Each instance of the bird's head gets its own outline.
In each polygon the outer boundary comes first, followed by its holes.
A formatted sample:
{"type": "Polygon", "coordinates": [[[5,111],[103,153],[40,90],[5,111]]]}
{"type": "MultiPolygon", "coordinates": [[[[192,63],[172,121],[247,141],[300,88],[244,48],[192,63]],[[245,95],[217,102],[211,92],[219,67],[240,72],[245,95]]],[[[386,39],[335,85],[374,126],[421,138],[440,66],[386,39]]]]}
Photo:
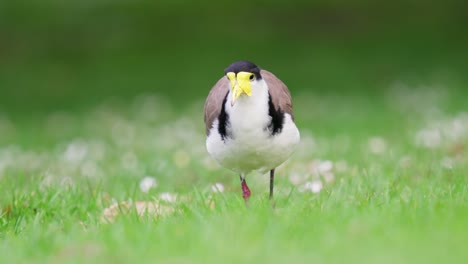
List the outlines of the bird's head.
{"type": "Polygon", "coordinates": [[[254,64],[248,61],[239,61],[231,64],[225,71],[225,76],[229,79],[230,83],[231,95],[231,105],[234,105],[237,99],[244,94],[244,95],[248,96],[252,96],[252,86],[256,81],[261,79],[260,68],[254,64]]]}

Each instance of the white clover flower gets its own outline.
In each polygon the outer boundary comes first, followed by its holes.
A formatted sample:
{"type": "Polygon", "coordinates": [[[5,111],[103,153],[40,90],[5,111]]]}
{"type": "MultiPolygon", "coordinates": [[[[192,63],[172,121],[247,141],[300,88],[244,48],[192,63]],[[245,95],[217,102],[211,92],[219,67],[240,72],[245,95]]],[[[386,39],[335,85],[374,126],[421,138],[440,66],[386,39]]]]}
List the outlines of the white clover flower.
{"type": "Polygon", "coordinates": [[[315,180],[317,181],[309,181],[300,186],[298,190],[301,192],[305,192],[308,191],[315,193],[317,193],[321,191],[323,187],[323,185],[321,181],[319,180],[315,180]]]}
{"type": "Polygon", "coordinates": [[[333,169],[333,162],[328,160],[324,160],[326,161],[320,161],[317,166],[317,170],[320,174],[324,173],[329,172],[333,169]]]}
{"type": "Polygon", "coordinates": [[[148,176],[146,177],[144,177],[140,182],[139,186],[141,191],[145,193],[149,192],[150,189],[157,187],[158,184],[156,179],[154,177],[148,176]]]}
{"type": "Polygon", "coordinates": [[[219,192],[224,192],[224,186],[220,183],[215,183],[215,184],[211,186],[212,191],[216,193],[219,192]]]}
{"type": "Polygon", "coordinates": [[[159,197],[162,201],[165,201],[171,203],[175,202],[177,199],[177,194],[172,193],[168,192],[164,192],[160,194],[159,197]]]}

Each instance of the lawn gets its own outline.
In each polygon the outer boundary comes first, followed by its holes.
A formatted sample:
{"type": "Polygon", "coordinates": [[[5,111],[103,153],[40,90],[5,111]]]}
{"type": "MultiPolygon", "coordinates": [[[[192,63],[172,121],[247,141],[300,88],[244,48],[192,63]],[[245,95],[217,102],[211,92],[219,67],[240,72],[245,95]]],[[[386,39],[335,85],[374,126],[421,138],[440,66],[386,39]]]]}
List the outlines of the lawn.
{"type": "Polygon", "coordinates": [[[296,121],[301,131],[301,145],[288,162],[278,169],[276,185],[276,207],[272,208],[268,200],[268,175],[251,174],[247,179],[253,194],[249,208],[244,205],[237,176],[214,163],[205,152],[202,118],[203,100],[195,100],[181,110],[158,95],[147,94],[124,100],[110,99],[80,111],[61,111],[35,114],[33,118],[1,116],[0,129],[3,136],[0,147],[0,199],[2,211],[0,221],[0,253],[3,263],[58,263],[71,262],[128,263],[133,261],[143,263],[220,263],[260,262],[271,263],[295,262],[300,263],[459,263],[468,257],[466,246],[468,242],[468,192],[466,148],[468,141],[468,118],[462,93],[449,87],[421,87],[398,83],[388,87],[383,87],[380,95],[353,94],[322,94],[303,91],[295,94],[296,121]]]}

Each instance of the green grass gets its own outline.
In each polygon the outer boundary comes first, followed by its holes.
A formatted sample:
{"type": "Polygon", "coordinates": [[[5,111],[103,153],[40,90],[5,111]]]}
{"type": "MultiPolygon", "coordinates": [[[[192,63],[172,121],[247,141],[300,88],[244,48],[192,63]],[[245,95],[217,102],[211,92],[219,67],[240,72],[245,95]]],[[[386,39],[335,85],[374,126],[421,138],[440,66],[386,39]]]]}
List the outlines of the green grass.
{"type": "Polygon", "coordinates": [[[182,110],[161,111],[162,101],[156,97],[145,96],[125,101],[109,101],[81,111],[36,114],[31,118],[7,116],[0,121],[3,136],[0,140],[0,206],[4,209],[0,221],[0,254],[4,263],[82,263],[86,262],[109,263],[220,263],[262,262],[269,263],[459,263],[468,257],[465,248],[468,242],[468,162],[466,154],[468,123],[463,95],[454,90],[388,88],[381,96],[295,94],[296,120],[302,132],[302,145],[285,166],[279,169],[276,184],[276,208],[272,209],[267,198],[267,176],[252,174],[247,178],[253,194],[249,208],[243,204],[237,176],[215,165],[206,154],[201,113],[202,101],[196,102],[182,110]],[[102,220],[103,210],[116,202],[133,201],[156,201],[164,191],[179,195],[176,203],[162,202],[176,211],[157,215],[149,214],[141,217],[134,211],[119,216],[110,224],[102,220]],[[157,178],[158,186],[145,193],[140,190],[139,183],[146,176],[157,178]],[[323,188],[317,193],[302,190],[307,181],[322,182],[323,188]],[[226,187],[223,193],[213,193],[210,186],[218,181],[226,187]],[[334,168],[319,168],[325,159],[331,161],[334,168]],[[423,146],[424,140],[436,144],[432,147],[423,146]],[[440,136],[421,136],[424,131],[440,136]]]}

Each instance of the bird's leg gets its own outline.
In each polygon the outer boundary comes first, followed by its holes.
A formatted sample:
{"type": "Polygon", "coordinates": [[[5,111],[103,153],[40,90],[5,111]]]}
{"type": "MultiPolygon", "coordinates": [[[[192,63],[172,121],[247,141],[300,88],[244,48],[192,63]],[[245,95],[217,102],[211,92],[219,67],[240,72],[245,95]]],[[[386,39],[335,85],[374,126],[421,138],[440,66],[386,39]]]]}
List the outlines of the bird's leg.
{"type": "Polygon", "coordinates": [[[248,203],[249,198],[251,194],[249,187],[247,185],[244,175],[240,175],[240,178],[242,190],[242,195],[244,199],[246,204],[248,203]]]}
{"type": "Polygon", "coordinates": [[[269,199],[272,200],[273,200],[273,196],[274,182],[274,177],[275,169],[272,169],[270,172],[270,192],[269,199]]]}
{"type": "Polygon", "coordinates": [[[273,170],[270,170],[270,193],[269,197],[272,207],[275,208],[276,206],[273,196],[274,182],[274,177],[275,169],[271,169],[273,170]]]}

